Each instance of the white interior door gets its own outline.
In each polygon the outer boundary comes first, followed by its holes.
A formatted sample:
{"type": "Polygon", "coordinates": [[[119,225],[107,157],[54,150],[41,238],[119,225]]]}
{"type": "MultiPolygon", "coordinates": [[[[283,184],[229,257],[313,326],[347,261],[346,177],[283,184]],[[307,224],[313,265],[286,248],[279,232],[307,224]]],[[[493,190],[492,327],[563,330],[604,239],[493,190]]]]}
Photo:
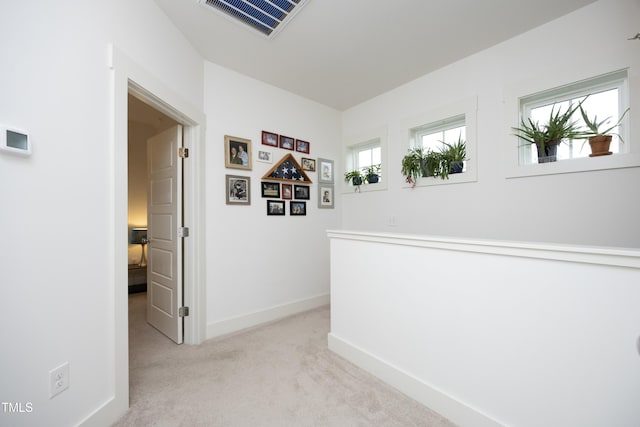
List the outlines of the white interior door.
{"type": "Polygon", "coordinates": [[[183,343],[183,319],[178,312],[183,305],[182,268],[182,238],[178,236],[178,229],[182,224],[182,160],[178,155],[178,150],[182,145],[182,127],[178,125],[147,140],[148,182],[148,236],[147,297],[147,319],[149,323],[178,344],[183,343]]]}

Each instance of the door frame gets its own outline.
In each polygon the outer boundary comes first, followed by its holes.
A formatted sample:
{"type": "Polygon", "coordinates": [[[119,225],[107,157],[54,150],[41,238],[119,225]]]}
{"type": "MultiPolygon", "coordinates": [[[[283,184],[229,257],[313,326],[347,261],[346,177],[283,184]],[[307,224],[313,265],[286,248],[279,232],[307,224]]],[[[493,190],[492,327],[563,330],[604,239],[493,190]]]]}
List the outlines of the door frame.
{"type": "Polygon", "coordinates": [[[190,306],[190,314],[184,321],[184,344],[199,344],[206,338],[206,325],[205,182],[204,178],[206,117],[204,113],[187,102],[179,95],[113,45],[109,45],[107,62],[110,70],[111,88],[111,106],[110,170],[111,180],[110,204],[113,208],[110,224],[112,240],[107,251],[112,267],[112,276],[108,279],[112,285],[113,365],[113,395],[108,398],[104,405],[91,416],[89,424],[112,424],[129,408],[128,299],[127,283],[128,243],[128,174],[122,172],[127,170],[128,152],[128,94],[135,96],[183,125],[184,147],[189,149],[191,155],[184,165],[184,222],[191,230],[184,243],[184,305],[190,306]]]}

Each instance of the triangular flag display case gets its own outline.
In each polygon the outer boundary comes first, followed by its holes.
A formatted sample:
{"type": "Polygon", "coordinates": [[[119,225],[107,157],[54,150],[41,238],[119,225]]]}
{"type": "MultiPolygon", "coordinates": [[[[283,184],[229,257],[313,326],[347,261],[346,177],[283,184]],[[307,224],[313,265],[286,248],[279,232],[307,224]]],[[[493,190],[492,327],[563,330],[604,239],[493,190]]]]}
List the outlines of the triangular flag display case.
{"type": "Polygon", "coordinates": [[[287,154],[271,169],[261,178],[264,180],[274,180],[292,182],[309,184],[313,183],[307,175],[292,154],[287,154]]]}

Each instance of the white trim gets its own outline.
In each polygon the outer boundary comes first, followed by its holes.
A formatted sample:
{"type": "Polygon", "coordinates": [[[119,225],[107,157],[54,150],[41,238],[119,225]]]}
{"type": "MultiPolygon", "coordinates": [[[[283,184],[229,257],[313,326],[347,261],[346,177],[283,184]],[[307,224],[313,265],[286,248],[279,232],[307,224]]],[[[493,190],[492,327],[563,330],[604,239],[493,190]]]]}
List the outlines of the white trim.
{"type": "Polygon", "coordinates": [[[129,404],[128,325],[127,261],[128,257],[127,241],[122,239],[122,231],[128,228],[127,196],[128,192],[127,174],[121,174],[122,170],[127,170],[128,126],[128,95],[130,91],[186,126],[185,143],[196,156],[189,171],[185,170],[185,180],[194,200],[185,206],[185,222],[196,231],[185,242],[185,253],[189,254],[185,266],[185,279],[192,286],[185,286],[184,302],[192,307],[193,316],[185,318],[185,343],[196,344],[202,342],[206,315],[205,293],[206,273],[204,246],[205,233],[204,222],[204,134],[205,114],[187,103],[179,96],[110,43],[107,52],[107,65],[110,71],[111,87],[110,122],[110,165],[111,185],[108,202],[113,208],[113,215],[108,232],[114,237],[107,249],[109,261],[113,267],[107,280],[113,288],[113,299],[108,302],[112,317],[111,339],[113,343],[112,364],[108,371],[113,394],[106,399],[105,403],[79,424],[87,426],[99,426],[113,423],[127,411],[129,404]]]}
{"type": "Polygon", "coordinates": [[[613,248],[590,246],[576,246],[542,243],[518,242],[426,236],[406,234],[378,233],[332,230],[328,230],[328,238],[333,239],[364,241],[379,243],[439,249],[455,251],[529,258],[624,267],[640,269],[640,249],[630,248],[613,248]]]}
{"type": "Polygon", "coordinates": [[[212,323],[207,326],[207,339],[217,337],[276,320],[295,314],[306,311],[329,304],[330,300],[329,294],[323,294],[317,296],[276,306],[239,316],[222,320],[212,323]]]}
{"type": "Polygon", "coordinates": [[[502,427],[502,424],[476,409],[456,399],[452,396],[423,381],[398,367],[383,360],[332,333],[328,333],[328,346],[330,350],[380,379],[460,426],[489,427],[502,427]]]}

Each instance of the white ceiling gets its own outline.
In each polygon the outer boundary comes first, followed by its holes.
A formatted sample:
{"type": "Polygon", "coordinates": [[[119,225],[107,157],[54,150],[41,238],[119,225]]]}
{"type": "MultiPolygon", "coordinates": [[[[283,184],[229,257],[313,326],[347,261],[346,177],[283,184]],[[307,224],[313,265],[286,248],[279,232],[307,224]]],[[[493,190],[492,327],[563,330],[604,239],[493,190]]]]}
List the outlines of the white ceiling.
{"type": "Polygon", "coordinates": [[[198,4],[197,0],[154,0],[206,60],[337,109],[344,110],[439,68],[519,34],[595,1],[589,0],[310,0],[280,34],[270,39],[238,25],[198,4]]]}

